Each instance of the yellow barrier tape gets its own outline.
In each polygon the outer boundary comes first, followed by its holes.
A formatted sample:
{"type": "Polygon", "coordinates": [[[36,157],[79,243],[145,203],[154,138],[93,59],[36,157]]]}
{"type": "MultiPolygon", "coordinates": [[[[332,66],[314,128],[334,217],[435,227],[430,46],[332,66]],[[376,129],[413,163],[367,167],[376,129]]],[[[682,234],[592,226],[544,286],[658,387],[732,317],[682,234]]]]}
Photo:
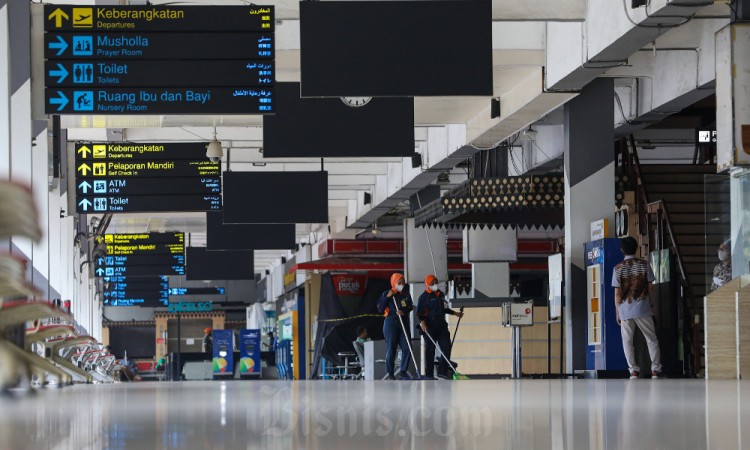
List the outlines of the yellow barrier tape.
{"type": "Polygon", "coordinates": [[[350,320],[359,318],[368,317],[376,317],[383,318],[385,317],[381,314],[364,314],[345,318],[331,319],[322,320],[318,320],[318,322],[337,322],[350,320]]]}

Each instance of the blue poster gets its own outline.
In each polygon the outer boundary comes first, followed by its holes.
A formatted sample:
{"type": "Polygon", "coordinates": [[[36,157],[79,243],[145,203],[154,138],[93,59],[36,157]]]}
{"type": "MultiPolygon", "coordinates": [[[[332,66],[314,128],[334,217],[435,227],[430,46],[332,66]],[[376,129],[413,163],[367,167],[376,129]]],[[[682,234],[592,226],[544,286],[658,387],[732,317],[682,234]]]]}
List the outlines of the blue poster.
{"type": "Polygon", "coordinates": [[[260,330],[256,329],[242,329],[240,332],[240,359],[239,368],[240,376],[261,376],[260,346],[260,330]]]}
{"type": "Polygon", "coordinates": [[[232,377],[234,368],[233,353],[233,332],[230,330],[213,330],[213,374],[215,378],[220,377],[232,377]]]}

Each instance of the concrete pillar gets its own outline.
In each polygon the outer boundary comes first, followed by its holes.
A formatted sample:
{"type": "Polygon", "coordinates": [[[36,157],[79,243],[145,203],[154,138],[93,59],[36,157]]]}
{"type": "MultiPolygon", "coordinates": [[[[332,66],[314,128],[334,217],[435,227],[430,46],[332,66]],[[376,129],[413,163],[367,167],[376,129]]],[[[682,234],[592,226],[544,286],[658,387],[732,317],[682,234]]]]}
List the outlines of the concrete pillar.
{"type": "Polygon", "coordinates": [[[590,222],[605,218],[614,224],[614,200],[615,196],[614,175],[614,83],[612,79],[600,78],[587,85],[578,96],[565,105],[564,146],[565,184],[565,307],[564,312],[566,356],[566,372],[585,369],[587,321],[586,278],[584,263],[583,244],[590,240],[590,222]]]}

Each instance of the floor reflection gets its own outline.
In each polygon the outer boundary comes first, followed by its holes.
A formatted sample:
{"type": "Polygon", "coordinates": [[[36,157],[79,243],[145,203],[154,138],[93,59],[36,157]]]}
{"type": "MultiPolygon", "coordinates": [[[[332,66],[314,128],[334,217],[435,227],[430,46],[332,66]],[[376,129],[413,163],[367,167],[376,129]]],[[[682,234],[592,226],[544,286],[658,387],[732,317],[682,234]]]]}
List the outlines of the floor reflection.
{"type": "Polygon", "coordinates": [[[34,396],[0,400],[0,449],[129,449],[136,448],[193,449],[288,448],[351,449],[353,444],[379,449],[426,448],[498,448],[576,450],[580,449],[699,448],[742,449],[742,430],[750,430],[747,407],[750,393],[747,383],[693,380],[605,380],[552,381],[530,380],[526,381],[388,382],[265,382],[261,381],[160,383],[85,386],[43,391],[34,396]]]}

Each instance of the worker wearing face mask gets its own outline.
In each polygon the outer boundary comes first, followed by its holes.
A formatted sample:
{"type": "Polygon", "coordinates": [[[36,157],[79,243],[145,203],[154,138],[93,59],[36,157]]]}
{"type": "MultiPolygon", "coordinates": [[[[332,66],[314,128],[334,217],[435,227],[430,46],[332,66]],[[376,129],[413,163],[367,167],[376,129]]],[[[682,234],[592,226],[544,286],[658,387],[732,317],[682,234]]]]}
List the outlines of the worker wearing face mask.
{"type": "Polygon", "coordinates": [[[732,274],[731,255],[730,251],[731,241],[728,240],[721,244],[718,250],[718,258],[720,262],[714,267],[711,288],[712,292],[724,285],[732,279],[732,274]]]}
{"type": "Polygon", "coordinates": [[[398,378],[406,377],[409,364],[410,353],[408,339],[404,331],[409,325],[409,314],[413,308],[413,302],[410,295],[405,289],[405,280],[402,274],[396,273],[391,276],[391,289],[383,293],[378,302],[378,310],[385,315],[383,330],[386,342],[386,363],[387,379],[396,379],[394,369],[397,346],[401,348],[401,363],[398,378]]]}
{"type": "MultiPolygon", "coordinates": [[[[462,317],[463,313],[454,311],[448,308],[445,296],[439,289],[438,280],[434,275],[428,275],[425,279],[426,291],[420,295],[417,305],[417,313],[422,331],[428,333],[438,345],[445,356],[450,360],[451,352],[451,342],[449,329],[445,318],[446,314],[462,317]]],[[[435,347],[430,339],[425,339],[425,376],[432,378],[434,371],[434,365],[435,347]]],[[[440,358],[438,368],[438,378],[449,379],[449,367],[445,358],[440,358]]]]}

